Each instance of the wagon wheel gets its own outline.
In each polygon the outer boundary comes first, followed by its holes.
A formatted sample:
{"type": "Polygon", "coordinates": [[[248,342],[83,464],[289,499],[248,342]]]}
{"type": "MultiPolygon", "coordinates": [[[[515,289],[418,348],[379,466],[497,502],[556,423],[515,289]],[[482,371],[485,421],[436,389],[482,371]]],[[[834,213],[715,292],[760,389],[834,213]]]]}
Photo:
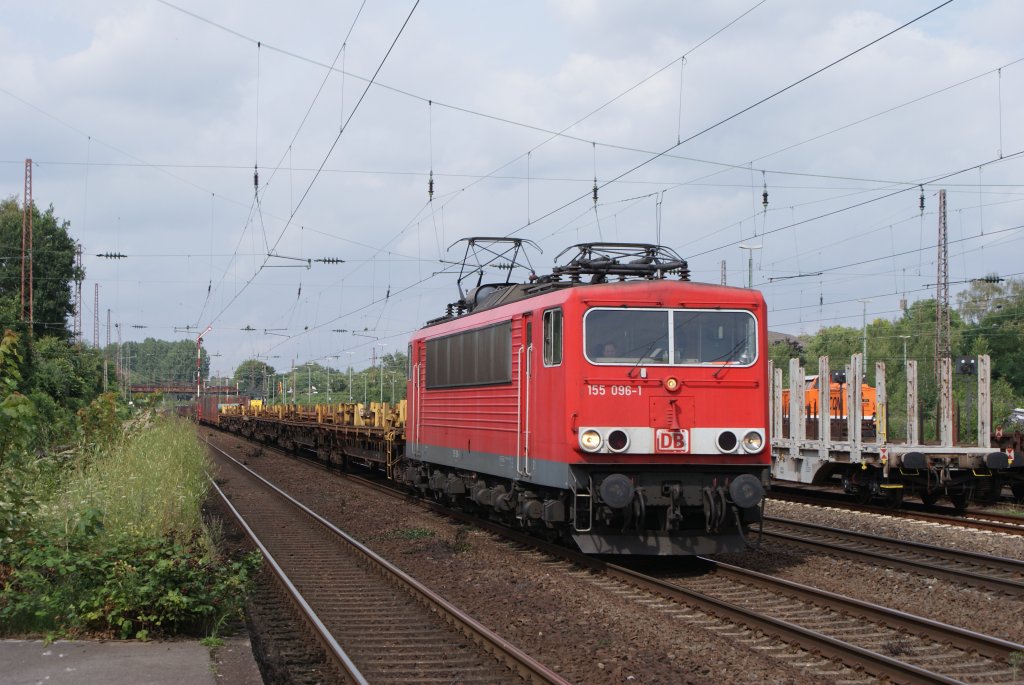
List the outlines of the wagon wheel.
{"type": "Polygon", "coordinates": [[[995,503],[1000,497],[1002,490],[1002,482],[998,476],[994,475],[988,478],[982,478],[978,479],[978,484],[975,490],[975,500],[987,504],[995,503]]]}
{"type": "Polygon", "coordinates": [[[1014,500],[1020,503],[1024,502],[1024,483],[1015,483],[1011,485],[1011,490],[1013,494],[1014,500]]]}
{"type": "Polygon", "coordinates": [[[958,490],[947,493],[956,513],[961,514],[966,511],[969,501],[969,492],[965,490],[958,490]]]}
{"type": "Polygon", "coordinates": [[[881,489],[882,497],[882,501],[881,505],[886,508],[895,509],[899,508],[902,503],[904,495],[904,487],[887,487],[883,486],[881,489]]]}
{"type": "Polygon", "coordinates": [[[938,489],[934,490],[924,491],[920,492],[920,498],[923,503],[928,506],[933,506],[942,494],[938,489]]]}
{"type": "Polygon", "coordinates": [[[856,485],[854,495],[857,503],[865,505],[869,503],[871,499],[871,490],[869,485],[856,485]]]}

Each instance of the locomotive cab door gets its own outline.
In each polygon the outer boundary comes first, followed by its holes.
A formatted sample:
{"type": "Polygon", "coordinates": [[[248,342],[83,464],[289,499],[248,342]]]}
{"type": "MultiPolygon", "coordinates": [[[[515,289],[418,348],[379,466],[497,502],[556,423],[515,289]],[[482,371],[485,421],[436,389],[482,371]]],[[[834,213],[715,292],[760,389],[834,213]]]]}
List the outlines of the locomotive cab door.
{"type": "Polygon", "coordinates": [[[521,343],[517,349],[518,382],[517,391],[519,421],[517,442],[516,465],[517,474],[521,477],[527,478],[531,476],[533,471],[530,461],[531,428],[530,419],[534,403],[532,378],[534,369],[533,358],[533,330],[532,314],[525,313],[521,323],[521,343]]]}

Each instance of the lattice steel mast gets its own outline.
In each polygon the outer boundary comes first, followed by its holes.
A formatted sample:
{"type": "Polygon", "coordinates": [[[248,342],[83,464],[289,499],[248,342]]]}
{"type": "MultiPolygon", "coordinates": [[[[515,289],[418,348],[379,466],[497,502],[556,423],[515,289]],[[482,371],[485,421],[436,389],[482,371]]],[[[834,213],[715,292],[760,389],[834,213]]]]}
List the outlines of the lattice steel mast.
{"type": "Polygon", "coordinates": [[[26,298],[29,302],[27,307],[30,333],[34,323],[32,289],[32,238],[33,234],[32,189],[32,159],[25,159],[23,221],[21,274],[21,320],[24,321],[26,317],[26,298]],[[26,271],[28,285],[26,290],[26,271]]]}

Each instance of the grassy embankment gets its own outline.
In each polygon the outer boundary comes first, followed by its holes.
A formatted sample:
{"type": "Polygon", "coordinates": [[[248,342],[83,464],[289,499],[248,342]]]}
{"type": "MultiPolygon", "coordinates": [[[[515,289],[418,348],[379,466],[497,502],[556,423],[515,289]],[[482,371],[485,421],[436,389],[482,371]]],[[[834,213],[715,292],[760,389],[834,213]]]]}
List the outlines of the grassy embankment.
{"type": "Polygon", "coordinates": [[[26,505],[26,519],[15,537],[0,552],[0,634],[91,635],[143,639],[183,634],[209,636],[238,616],[247,582],[259,563],[257,558],[225,559],[219,556],[213,534],[202,521],[201,506],[207,490],[205,453],[188,421],[147,417],[129,423],[109,447],[77,454],[64,466],[43,463],[34,470],[32,492],[39,506],[26,505]]]}

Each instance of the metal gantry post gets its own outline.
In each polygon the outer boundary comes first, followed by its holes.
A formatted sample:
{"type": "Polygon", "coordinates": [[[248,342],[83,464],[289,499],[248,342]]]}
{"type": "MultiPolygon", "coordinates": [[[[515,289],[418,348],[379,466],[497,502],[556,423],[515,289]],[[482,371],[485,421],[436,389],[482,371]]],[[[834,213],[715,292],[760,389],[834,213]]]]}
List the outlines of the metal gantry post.
{"type": "Polygon", "coordinates": [[[942,385],[943,381],[941,375],[940,360],[949,360],[951,353],[948,259],[948,237],[947,226],[946,193],[944,189],[939,190],[939,218],[937,248],[938,248],[937,265],[936,300],[936,340],[935,347],[936,373],[938,377],[938,385],[942,385]]]}
{"type": "Polygon", "coordinates": [[[738,247],[743,250],[748,250],[748,288],[752,288],[753,257],[753,251],[755,250],[762,249],[762,245],[739,245],[738,247]]]}

